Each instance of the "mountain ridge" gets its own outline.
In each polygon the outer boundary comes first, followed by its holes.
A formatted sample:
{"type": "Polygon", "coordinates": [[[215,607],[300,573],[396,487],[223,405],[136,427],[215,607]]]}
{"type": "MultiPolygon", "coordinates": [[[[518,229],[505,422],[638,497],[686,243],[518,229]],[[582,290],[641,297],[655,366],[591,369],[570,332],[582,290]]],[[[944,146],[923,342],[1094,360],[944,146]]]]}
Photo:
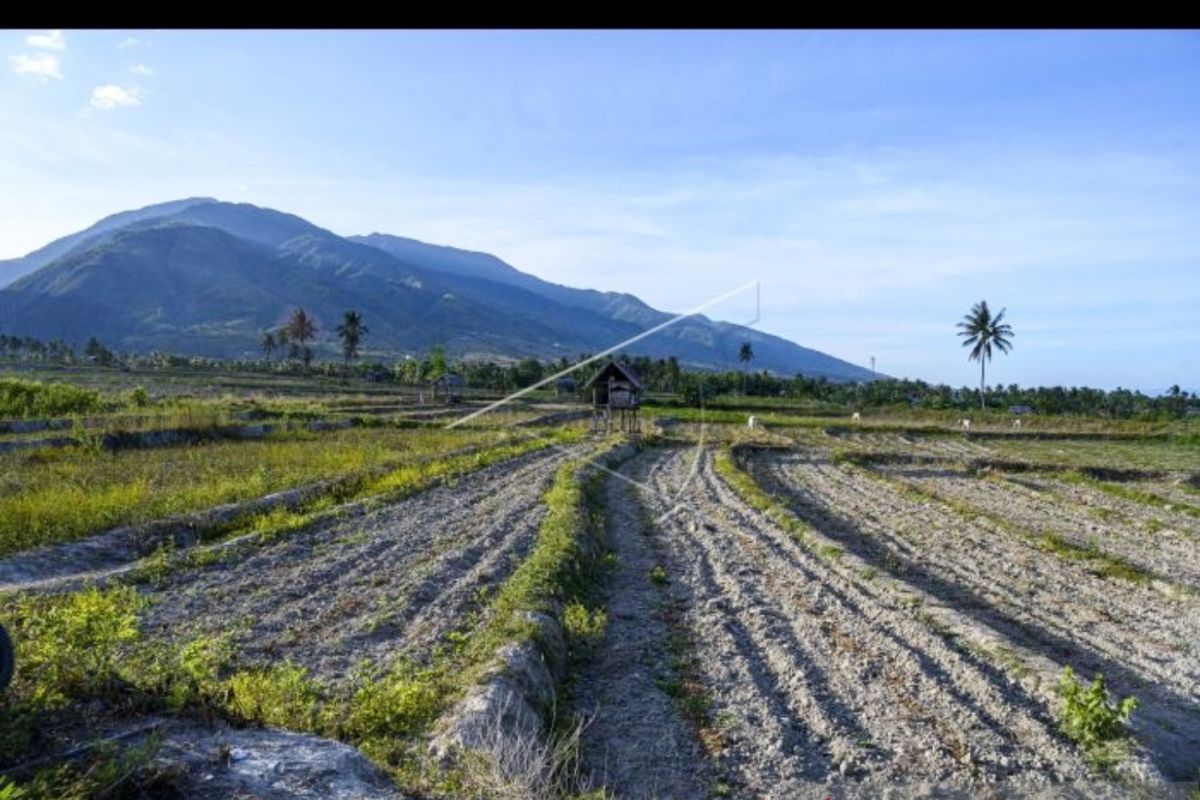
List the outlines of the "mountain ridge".
{"type": "MultiPolygon", "coordinates": [[[[93,335],[118,348],[233,357],[254,356],[261,331],[281,323],[292,306],[302,306],[314,313],[323,329],[317,352],[332,356],[337,346],[328,338],[342,311],[353,307],[363,313],[371,330],[365,353],[383,358],[417,353],[442,343],[452,355],[508,359],[531,355],[545,359],[603,350],[673,317],[629,294],[563,286],[523,272],[493,255],[381,233],[343,237],[287,212],[205,198],[188,198],[115,214],[20,258],[0,263],[20,275],[0,289],[0,326],[11,332],[80,342],[93,335]]],[[[737,351],[742,341],[752,342],[755,369],[844,380],[870,379],[867,369],[760,331],[693,315],[629,347],[628,352],[658,358],[674,355],[687,367],[713,369],[738,368],[737,351]]]]}

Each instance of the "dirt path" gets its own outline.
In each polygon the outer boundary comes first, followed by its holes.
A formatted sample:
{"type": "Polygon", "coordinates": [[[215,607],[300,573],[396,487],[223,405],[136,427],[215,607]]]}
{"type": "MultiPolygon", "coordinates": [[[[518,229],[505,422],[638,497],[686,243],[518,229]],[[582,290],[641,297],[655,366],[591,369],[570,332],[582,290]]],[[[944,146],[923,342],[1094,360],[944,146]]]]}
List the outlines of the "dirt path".
{"type": "Polygon", "coordinates": [[[673,703],[658,686],[672,677],[667,650],[668,627],[664,612],[665,592],[651,583],[648,573],[660,561],[640,515],[634,487],[617,477],[609,477],[604,488],[607,536],[619,563],[607,591],[608,627],[594,659],[587,664],[573,685],[574,711],[590,721],[581,738],[584,778],[592,787],[604,787],[616,797],[638,799],[704,797],[711,781],[694,731],[681,719],[673,703]]]}
{"type": "Polygon", "coordinates": [[[712,471],[711,454],[705,453],[692,474],[693,451],[652,450],[632,465],[632,477],[650,484],[653,491],[640,496],[658,522],[673,588],[681,597],[712,703],[711,714],[725,741],[724,770],[736,797],[805,797],[845,791],[854,796],[909,796],[940,788],[974,792],[1001,782],[1018,789],[1044,787],[1055,781],[1083,779],[1087,771],[1073,748],[1058,737],[1039,703],[1012,685],[997,669],[964,655],[902,608],[880,588],[841,573],[743,503],[712,471]]]}
{"type": "Polygon", "coordinates": [[[167,584],[151,592],[154,602],[144,624],[148,631],[169,631],[172,635],[232,631],[242,660],[249,663],[290,660],[307,667],[323,679],[335,683],[349,679],[350,670],[365,658],[379,665],[404,656],[424,662],[448,632],[466,623],[481,594],[501,582],[529,552],[544,512],[540,498],[551,483],[556,467],[575,453],[575,448],[553,448],[492,466],[362,516],[323,522],[245,555],[241,560],[170,574],[167,584]]]}
{"type": "MultiPolygon", "coordinates": [[[[1134,730],[1160,771],[1170,779],[1189,780],[1194,776],[1200,744],[1200,665],[1194,649],[1200,638],[1200,610],[1194,601],[1172,602],[1149,586],[1097,577],[1083,563],[1060,559],[981,518],[966,519],[936,503],[919,501],[857,470],[838,468],[818,450],[782,455],[762,453],[752,459],[751,469],[764,488],[786,498],[799,516],[884,575],[902,581],[920,601],[951,609],[965,624],[979,626],[1004,645],[1010,669],[1023,670],[1025,664],[1052,675],[1068,664],[1085,675],[1103,671],[1115,693],[1137,695],[1142,704],[1133,721],[1134,730]]],[[[1012,505],[1021,502],[1019,493],[1010,498],[1012,505]]]]}

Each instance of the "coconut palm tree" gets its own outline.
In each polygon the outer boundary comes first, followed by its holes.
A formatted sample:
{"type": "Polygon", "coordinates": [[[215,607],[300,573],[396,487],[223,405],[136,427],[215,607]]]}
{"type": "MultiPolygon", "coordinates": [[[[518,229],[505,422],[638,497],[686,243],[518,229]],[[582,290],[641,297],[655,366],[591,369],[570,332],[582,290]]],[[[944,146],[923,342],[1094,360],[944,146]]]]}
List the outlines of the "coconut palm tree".
{"type": "Polygon", "coordinates": [[[738,359],[743,365],[742,390],[742,394],[745,395],[746,374],[746,370],[749,364],[754,359],[754,354],[752,346],[750,342],[747,341],[740,344],[738,359]]]}
{"type": "Polygon", "coordinates": [[[981,401],[981,409],[985,409],[985,372],[986,362],[992,358],[993,345],[1001,352],[1007,354],[1012,345],[1008,338],[1014,335],[1010,326],[1003,322],[1005,308],[993,317],[985,300],[973,305],[971,310],[957,326],[960,330],[958,335],[964,337],[963,347],[970,346],[969,360],[979,360],[981,368],[980,397],[981,401]]]}
{"type": "Polygon", "coordinates": [[[306,371],[308,370],[312,356],[312,350],[306,346],[307,342],[315,337],[317,330],[314,320],[301,308],[295,308],[287,324],[286,329],[289,341],[293,343],[298,349],[306,371]]]}
{"type": "Polygon", "coordinates": [[[362,323],[362,317],[359,312],[352,310],[344,312],[342,323],[338,325],[336,331],[341,341],[346,366],[358,355],[358,350],[361,340],[365,334],[369,333],[369,328],[362,323]]]}
{"type": "Polygon", "coordinates": [[[269,362],[278,345],[274,333],[268,330],[263,332],[260,341],[260,348],[269,362]]]}

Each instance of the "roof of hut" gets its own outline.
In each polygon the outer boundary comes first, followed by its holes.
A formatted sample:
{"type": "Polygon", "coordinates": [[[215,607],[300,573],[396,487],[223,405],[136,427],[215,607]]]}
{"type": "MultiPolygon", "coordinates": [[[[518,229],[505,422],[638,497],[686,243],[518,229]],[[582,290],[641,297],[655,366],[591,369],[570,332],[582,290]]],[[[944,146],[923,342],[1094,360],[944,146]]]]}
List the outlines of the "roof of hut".
{"type": "Polygon", "coordinates": [[[606,380],[613,378],[630,382],[637,388],[641,390],[643,383],[630,366],[616,361],[610,361],[605,365],[586,383],[584,388],[588,388],[600,380],[606,380]]]}

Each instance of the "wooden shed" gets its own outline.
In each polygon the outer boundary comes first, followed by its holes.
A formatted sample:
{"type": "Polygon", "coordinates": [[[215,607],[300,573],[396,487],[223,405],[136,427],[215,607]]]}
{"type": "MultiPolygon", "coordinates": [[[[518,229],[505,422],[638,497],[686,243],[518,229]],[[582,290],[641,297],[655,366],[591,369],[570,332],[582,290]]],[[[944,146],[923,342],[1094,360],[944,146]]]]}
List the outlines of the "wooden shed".
{"type": "Polygon", "coordinates": [[[609,360],[588,382],[584,388],[591,389],[593,405],[593,432],[608,434],[615,430],[635,435],[640,432],[638,416],[643,385],[641,380],[628,365],[609,360]]]}
{"type": "Polygon", "coordinates": [[[567,376],[559,377],[555,382],[555,386],[556,396],[561,397],[566,397],[575,395],[577,388],[577,384],[574,378],[567,376]]]}
{"type": "Polygon", "coordinates": [[[432,382],[432,392],[434,401],[441,399],[448,403],[460,403],[465,382],[461,375],[454,373],[446,373],[432,382]]]}

